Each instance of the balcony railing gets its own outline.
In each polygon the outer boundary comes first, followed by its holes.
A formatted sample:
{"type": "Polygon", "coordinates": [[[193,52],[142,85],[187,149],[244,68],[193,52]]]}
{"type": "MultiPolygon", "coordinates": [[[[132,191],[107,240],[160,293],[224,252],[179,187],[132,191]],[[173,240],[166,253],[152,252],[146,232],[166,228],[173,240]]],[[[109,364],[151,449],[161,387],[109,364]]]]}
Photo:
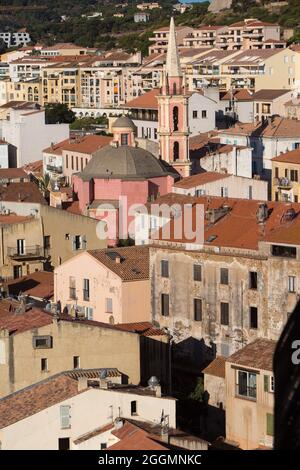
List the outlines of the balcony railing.
{"type": "Polygon", "coordinates": [[[44,252],[43,248],[39,245],[36,245],[32,246],[27,246],[22,250],[21,250],[16,247],[8,247],[7,249],[7,253],[10,258],[17,259],[35,258],[39,258],[44,256],[44,252]]]}
{"type": "Polygon", "coordinates": [[[280,188],[291,188],[291,181],[287,178],[275,178],[274,177],[273,182],[274,185],[279,187],[280,188]]]}
{"type": "Polygon", "coordinates": [[[47,165],[46,167],[48,171],[52,172],[53,173],[61,174],[63,173],[63,169],[62,166],[47,165]]]}

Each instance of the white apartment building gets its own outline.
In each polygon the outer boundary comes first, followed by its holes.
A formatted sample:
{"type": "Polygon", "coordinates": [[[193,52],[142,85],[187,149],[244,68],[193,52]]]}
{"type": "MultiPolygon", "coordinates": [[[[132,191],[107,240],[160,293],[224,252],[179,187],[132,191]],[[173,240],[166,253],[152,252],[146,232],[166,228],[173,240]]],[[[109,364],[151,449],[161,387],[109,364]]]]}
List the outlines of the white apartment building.
{"type": "Polygon", "coordinates": [[[31,38],[29,34],[25,31],[21,31],[17,32],[0,32],[0,39],[2,39],[5,43],[7,47],[8,48],[12,47],[25,46],[29,43],[31,42],[31,38]]]}
{"type": "Polygon", "coordinates": [[[39,106],[31,103],[20,103],[20,105],[15,105],[8,110],[5,117],[0,121],[0,137],[9,143],[14,155],[10,155],[10,161],[12,166],[21,167],[28,163],[42,159],[43,149],[50,146],[52,142],[54,143],[59,142],[69,137],[69,124],[45,124],[45,111],[39,108],[39,106]]]}
{"type": "Polygon", "coordinates": [[[238,176],[226,173],[204,172],[183,179],[174,184],[172,193],[196,196],[214,196],[245,199],[268,200],[268,185],[266,181],[238,176]]]}
{"type": "MultiPolygon", "coordinates": [[[[150,387],[140,387],[122,385],[122,374],[116,369],[96,369],[90,370],[75,370],[58,374],[19,391],[0,400],[1,420],[0,418],[1,448],[6,450],[77,450],[82,436],[105,426],[114,427],[118,420],[127,419],[143,421],[152,426],[158,426],[164,421],[169,428],[176,428],[176,399],[161,396],[160,386],[150,387]],[[18,402],[22,404],[20,412],[16,412],[18,402]]],[[[105,437],[99,432],[95,439],[90,443],[89,448],[95,450],[103,449],[117,443],[118,439],[108,440],[109,435],[105,437]]]]}

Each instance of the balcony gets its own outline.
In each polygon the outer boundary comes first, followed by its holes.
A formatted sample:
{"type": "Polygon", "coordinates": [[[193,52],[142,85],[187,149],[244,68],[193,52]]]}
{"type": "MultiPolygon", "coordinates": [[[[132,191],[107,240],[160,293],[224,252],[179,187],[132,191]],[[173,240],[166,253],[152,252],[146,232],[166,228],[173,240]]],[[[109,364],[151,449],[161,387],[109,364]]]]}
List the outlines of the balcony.
{"type": "Polygon", "coordinates": [[[62,174],[63,173],[63,169],[62,166],[47,165],[46,168],[49,172],[58,174],[62,174]]]}
{"type": "Polygon", "coordinates": [[[44,258],[44,251],[42,246],[38,245],[33,245],[35,246],[27,246],[22,250],[20,250],[16,247],[8,247],[7,250],[7,256],[15,260],[20,260],[39,258],[44,258]]]}
{"type": "Polygon", "coordinates": [[[291,188],[292,186],[291,181],[287,178],[274,178],[273,180],[273,184],[274,186],[278,186],[278,188],[287,189],[291,188]]]}

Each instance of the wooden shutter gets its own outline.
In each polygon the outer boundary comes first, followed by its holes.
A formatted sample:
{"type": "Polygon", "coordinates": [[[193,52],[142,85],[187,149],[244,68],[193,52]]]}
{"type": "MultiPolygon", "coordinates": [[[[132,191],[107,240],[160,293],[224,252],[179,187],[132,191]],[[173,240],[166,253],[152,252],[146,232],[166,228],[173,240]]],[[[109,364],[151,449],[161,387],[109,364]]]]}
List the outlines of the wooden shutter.
{"type": "Polygon", "coordinates": [[[267,392],[269,391],[269,377],[268,375],[264,375],[264,391],[267,392]]]}
{"type": "Polygon", "coordinates": [[[270,436],[274,436],[274,418],[273,414],[267,413],[266,417],[267,419],[267,435],[270,436]]]}
{"type": "Polygon", "coordinates": [[[70,406],[68,405],[64,406],[63,404],[61,407],[60,405],[60,412],[61,428],[64,429],[70,428],[70,406]]]}

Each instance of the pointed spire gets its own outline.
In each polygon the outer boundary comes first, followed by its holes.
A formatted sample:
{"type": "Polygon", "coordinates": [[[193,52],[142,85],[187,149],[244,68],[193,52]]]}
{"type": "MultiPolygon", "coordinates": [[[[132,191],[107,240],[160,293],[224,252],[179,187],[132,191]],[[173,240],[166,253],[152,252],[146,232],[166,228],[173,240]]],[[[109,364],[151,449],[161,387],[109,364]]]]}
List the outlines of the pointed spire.
{"type": "Polygon", "coordinates": [[[182,77],[182,72],[179,57],[177,44],[176,39],[176,35],[174,19],[172,16],[170,23],[170,26],[168,44],[167,56],[166,67],[166,72],[169,77],[182,77]]]}

